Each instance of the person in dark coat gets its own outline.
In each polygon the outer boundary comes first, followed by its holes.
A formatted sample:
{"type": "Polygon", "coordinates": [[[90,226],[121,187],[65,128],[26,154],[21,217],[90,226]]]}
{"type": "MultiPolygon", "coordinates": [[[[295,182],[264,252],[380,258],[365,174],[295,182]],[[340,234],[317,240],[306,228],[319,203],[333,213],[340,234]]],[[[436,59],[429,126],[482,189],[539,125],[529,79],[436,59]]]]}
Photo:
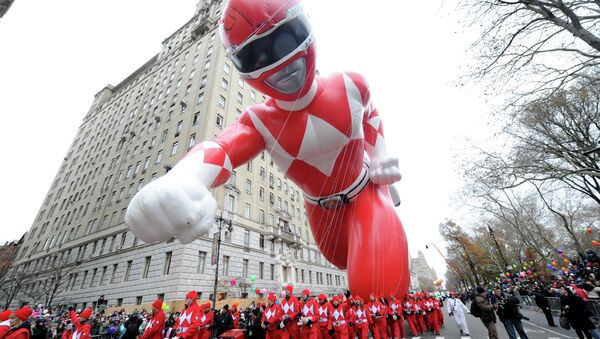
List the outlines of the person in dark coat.
{"type": "Polygon", "coordinates": [[[557,326],[554,321],[554,320],[550,307],[547,297],[543,294],[542,295],[542,291],[540,288],[536,288],[536,289],[533,294],[535,301],[536,305],[541,309],[545,316],[547,320],[549,326],[553,327],[557,326]]]}
{"type": "Polygon", "coordinates": [[[122,339],[136,339],[139,334],[139,329],[143,321],[139,316],[138,313],[133,313],[125,323],[124,325],[125,327],[125,333],[122,339]]]}
{"type": "Polygon", "coordinates": [[[266,335],[266,331],[261,326],[262,313],[260,312],[260,308],[254,308],[250,313],[248,321],[246,327],[246,338],[251,339],[249,338],[255,339],[253,338],[263,339],[266,335]]]}
{"type": "Polygon", "coordinates": [[[591,315],[585,304],[584,300],[580,297],[576,295],[567,287],[562,286],[561,289],[561,305],[572,328],[573,328],[580,339],[584,339],[584,337],[590,339],[592,338],[591,330],[596,328],[589,318],[591,315]]]}
{"type": "Polygon", "coordinates": [[[218,314],[216,318],[215,325],[217,328],[217,338],[223,333],[233,328],[233,318],[229,311],[229,306],[226,304],[222,309],[220,313],[218,314]]]}
{"type": "Polygon", "coordinates": [[[483,324],[487,328],[489,339],[498,339],[498,335],[496,327],[496,317],[495,312],[498,308],[498,306],[493,304],[487,299],[487,295],[485,289],[481,286],[477,286],[476,291],[477,293],[473,302],[477,304],[481,311],[481,315],[480,318],[483,324]]]}

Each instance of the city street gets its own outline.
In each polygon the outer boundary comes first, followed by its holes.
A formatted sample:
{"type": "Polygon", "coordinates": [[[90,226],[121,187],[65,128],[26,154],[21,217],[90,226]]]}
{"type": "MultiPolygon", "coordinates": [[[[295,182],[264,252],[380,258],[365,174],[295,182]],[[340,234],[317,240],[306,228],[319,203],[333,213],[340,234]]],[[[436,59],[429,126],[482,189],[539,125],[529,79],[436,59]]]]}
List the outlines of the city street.
{"type": "MultiPolygon", "coordinates": [[[[550,339],[573,338],[578,338],[573,330],[568,331],[558,327],[549,327],[544,316],[541,312],[522,310],[523,314],[531,320],[524,322],[524,327],[527,334],[530,339],[550,339]]],[[[407,338],[435,338],[454,339],[469,338],[465,336],[461,337],[459,333],[458,329],[454,320],[448,316],[448,313],[444,310],[445,327],[441,331],[439,336],[431,334],[415,337],[410,336],[410,329],[406,325],[407,338]]],[[[487,338],[487,332],[480,320],[470,315],[467,315],[467,320],[471,335],[470,338],[474,339],[482,339],[487,338]]],[[[509,338],[501,322],[497,324],[497,328],[500,339],[505,339],[509,338]]],[[[555,323],[558,324],[558,317],[555,315],[555,323]]]]}

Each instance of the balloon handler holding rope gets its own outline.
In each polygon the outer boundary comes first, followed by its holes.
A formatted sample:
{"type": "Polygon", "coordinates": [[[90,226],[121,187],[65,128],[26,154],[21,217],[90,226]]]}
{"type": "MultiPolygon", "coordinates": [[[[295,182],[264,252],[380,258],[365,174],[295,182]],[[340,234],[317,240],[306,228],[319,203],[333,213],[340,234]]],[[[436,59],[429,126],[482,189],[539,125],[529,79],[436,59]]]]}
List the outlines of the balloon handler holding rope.
{"type": "Polygon", "coordinates": [[[132,232],[146,242],[157,242],[176,237],[183,243],[188,243],[209,232],[213,224],[217,204],[209,189],[226,183],[234,168],[240,167],[266,149],[279,169],[303,191],[307,215],[316,243],[327,260],[341,269],[347,269],[349,287],[355,294],[386,293],[406,294],[409,283],[409,257],[404,229],[394,209],[400,202],[392,184],[401,178],[397,159],[389,155],[386,148],[381,120],[371,100],[368,84],[360,74],[347,72],[325,76],[315,75],[316,51],[313,33],[305,12],[299,0],[229,0],[219,23],[220,36],[228,57],[247,83],[268,97],[265,102],[248,107],[235,124],[226,128],[212,141],[205,141],[195,146],[169,173],[150,183],[137,193],[129,205],[125,220],[132,232]]]}

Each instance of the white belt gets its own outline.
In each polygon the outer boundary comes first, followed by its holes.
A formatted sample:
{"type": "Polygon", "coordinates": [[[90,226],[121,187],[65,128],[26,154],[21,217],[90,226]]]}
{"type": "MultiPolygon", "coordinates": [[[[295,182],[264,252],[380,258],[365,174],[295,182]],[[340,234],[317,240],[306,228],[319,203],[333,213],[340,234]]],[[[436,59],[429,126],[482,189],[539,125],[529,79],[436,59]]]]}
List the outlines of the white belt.
{"type": "Polygon", "coordinates": [[[328,318],[321,318],[320,317],[319,322],[328,322],[328,318]]]}
{"type": "Polygon", "coordinates": [[[360,319],[356,321],[357,324],[361,324],[366,322],[368,320],[362,319],[360,319]]]}
{"type": "Polygon", "coordinates": [[[303,193],[305,200],[310,203],[318,205],[323,208],[328,209],[340,207],[350,202],[359,195],[369,182],[369,168],[368,163],[364,162],[363,168],[360,174],[354,182],[346,189],[340,192],[324,197],[316,197],[303,193]]]}
{"type": "Polygon", "coordinates": [[[340,326],[345,324],[347,322],[344,320],[340,320],[342,321],[337,321],[332,324],[335,326],[340,326]]]}

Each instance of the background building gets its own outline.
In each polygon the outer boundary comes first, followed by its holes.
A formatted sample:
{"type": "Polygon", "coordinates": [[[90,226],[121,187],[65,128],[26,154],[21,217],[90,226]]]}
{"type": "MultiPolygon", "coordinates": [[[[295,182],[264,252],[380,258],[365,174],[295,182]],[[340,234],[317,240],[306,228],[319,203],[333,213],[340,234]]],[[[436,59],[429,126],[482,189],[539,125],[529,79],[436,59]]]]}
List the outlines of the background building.
{"type": "Polygon", "coordinates": [[[415,288],[417,285],[423,291],[432,291],[434,288],[434,281],[438,276],[433,268],[429,267],[423,253],[419,249],[417,258],[411,258],[411,288],[415,288]]]}
{"type": "MultiPolygon", "coordinates": [[[[108,85],[97,93],[30,229],[19,250],[12,283],[18,291],[11,299],[13,305],[22,300],[53,305],[91,305],[103,294],[109,306],[149,304],[158,297],[173,300],[181,299],[191,289],[199,290],[201,300],[211,297],[215,270],[211,263],[212,234],[185,246],[175,240],[158,244],[146,244],[137,239],[124,225],[124,217],[130,198],[146,184],[165,174],[197,142],[212,138],[237,119],[246,106],[261,101],[265,98],[243,82],[225,56],[216,28],[223,1],[203,0],[198,3],[195,15],[179,29],[163,41],[161,51],[116,86],[108,85]]],[[[219,293],[229,297],[247,297],[258,287],[277,291],[284,283],[294,283],[299,289],[309,285],[314,293],[336,294],[346,288],[346,274],[335,268],[322,257],[311,235],[302,203],[301,192],[274,166],[269,154],[263,153],[252,161],[237,169],[227,184],[213,191],[221,213],[233,221],[233,228],[224,231],[221,251],[219,293]],[[229,283],[233,277],[240,283],[233,287],[229,283]],[[253,284],[249,281],[252,274],[256,278],[253,284]]]]}

